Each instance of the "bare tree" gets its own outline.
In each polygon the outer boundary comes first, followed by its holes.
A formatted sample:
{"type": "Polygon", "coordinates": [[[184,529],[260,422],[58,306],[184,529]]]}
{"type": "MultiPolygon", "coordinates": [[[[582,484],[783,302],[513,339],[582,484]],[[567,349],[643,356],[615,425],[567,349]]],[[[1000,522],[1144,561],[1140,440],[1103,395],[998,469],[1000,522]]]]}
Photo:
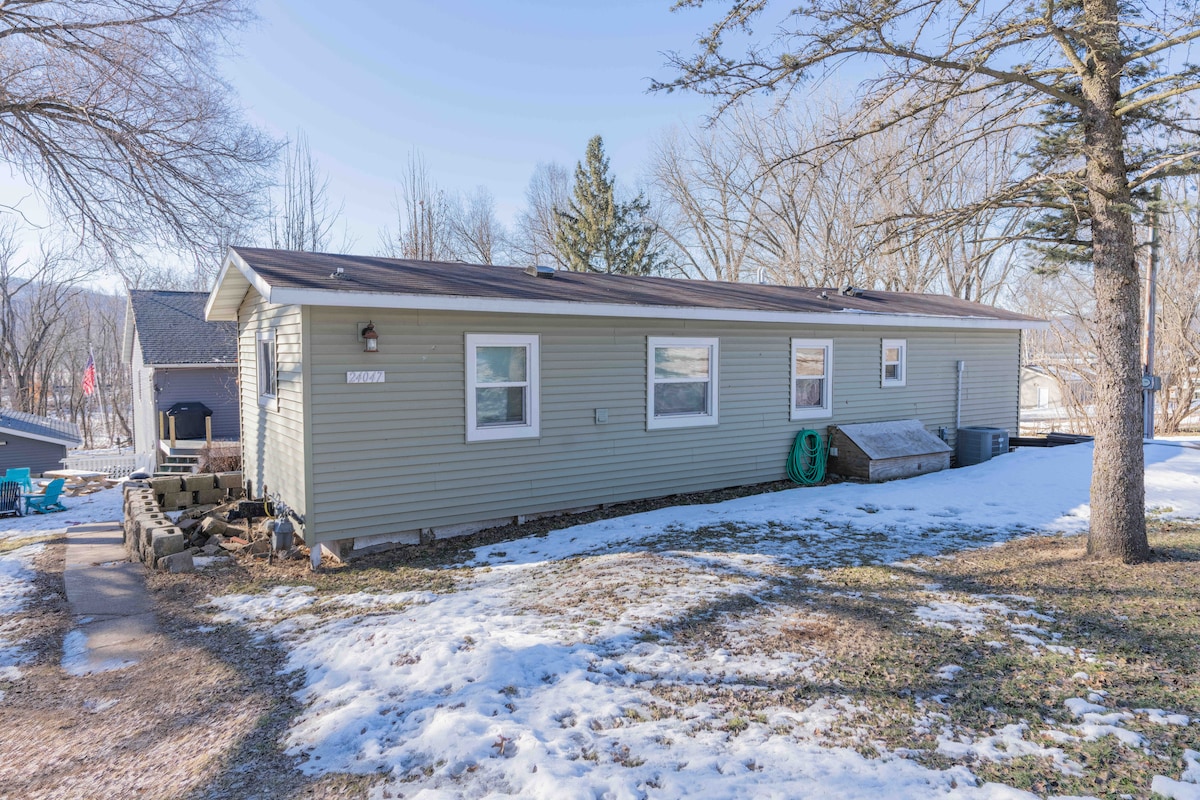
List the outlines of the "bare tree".
{"type": "Polygon", "coordinates": [[[1200,412],[1200,209],[1200,198],[1190,197],[1187,183],[1177,181],[1166,184],[1159,216],[1162,242],[1157,295],[1159,299],[1155,340],[1155,372],[1162,377],[1163,385],[1156,399],[1156,428],[1165,433],[1176,433],[1189,423],[1194,425],[1200,412]]]}
{"type": "Polygon", "coordinates": [[[380,234],[382,255],[397,258],[444,261],[454,260],[451,225],[451,208],[445,193],[435,183],[422,156],[412,152],[401,177],[401,189],[394,202],[396,217],[396,231],[385,227],[380,234]]]}
{"type": "Polygon", "coordinates": [[[96,243],[109,257],[139,246],[175,246],[183,250],[204,249],[230,217],[256,216],[266,183],[262,168],[274,158],[275,145],[245,123],[218,68],[229,32],[245,24],[251,16],[242,0],[23,0],[0,4],[0,39],[4,44],[0,72],[0,157],[37,189],[50,208],[86,242],[96,243]]]}
{"type": "Polygon", "coordinates": [[[344,201],[335,207],[329,196],[329,176],[321,171],[310,150],[307,135],[299,130],[294,141],[286,143],[283,160],[283,177],[279,190],[279,204],[272,203],[271,224],[272,246],[278,249],[315,252],[328,251],[333,230],[344,210],[344,201]]]}
{"type": "MultiPolygon", "coordinates": [[[[1043,133],[1029,170],[1012,177],[982,204],[1037,204],[1055,222],[1046,228],[1050,244],[1090,255],[1099,336],[1097,351],[1097,423],[1088,550],[1092,556],[1138,563],[1149,556],[1144,513],[1144,457],[1141,440],[1141,369],[1138,339],[1140,307],[1132,214],[1136,191],[1165,176],[1198,169],[1197,126],[1181,97],[1200,86],[1200,69],[1190,64],[1186,50],[1200,35],[1200,8],[1175,0],[1151,8],[1109,0],[1082,0],[1072,3],[978,5],[939,0],[901,0],[886,4],[865,0],[820,0],[789,10],[768,45],[752,44],[744,56],[728,56],[723,43],[753,39],[752,23],[771,5],[768,0],[735,0],[701,40],[697,55],[672,59],[680,74],[659,89],[687,88],[716,96],[726,105],[763,90],[791,91],[812,76],[859,58],[878,68],[859,124],[837,137],[844,142],[885,131],[902,119],[935,119],[943,107],[966,98],[979,98],[986,110],[960,131],[958,141],[980,140],[1039,119],[1043,133]],[[883,116],[874,112],[897,96],[903,101],[883,116]]],[[[706,0],[678,0],[677,6],[701,6],[706,0]]],[[[966,207],[956,215],[974,215],[978,207],[966,207]]]]}
{"type": "Polygon", "coordinates": [[[448,223],[451,241],[449,246],[455,259],[470,263],[493,264],[505,253],[507,246],[507,234],[496,216],[493,196],[485,186],[478,186],[473,193],[455,198],[448,206],[448,223]]]}
{"type": "Polygon", "coordinates": [[[20,232],[11,220],[0,226],[0,362],[11,406],[20,411],[43,414],[48,411],[58,361],[66,352],[67,333],[78,328],[76,301],[81,291],[78,286],[86,271],[66,255],[43,244],[38,257],[32,260],[21,256],[19,245],[20,232]]]}
{"type": "Polygon", "coordinates": [[[733,120],[721,120],[713,127],[696,131],[687,130],[671,133],[660,140],[652,156],[651,173],[655,189],[654,206],[659,229],[672,245],[668,261],[686,276],[735,282],[745,279],[755,245],[754,231],[760,220],[764,180],[760,165],[748,151],[745,128],[757,124],[757,119],[744,113],[733,120]]]}
{"type": "Polygon", "coordinates": [[[564,269],[568,266],[555,245],[558,222],[557,210],[566,209],[571,197],[570,171],[560,164],[543,162],[536,166],[526,192],[526,207],[518,217],[512,244],[513,255],[526,265],[545,264],[564,269]]]}

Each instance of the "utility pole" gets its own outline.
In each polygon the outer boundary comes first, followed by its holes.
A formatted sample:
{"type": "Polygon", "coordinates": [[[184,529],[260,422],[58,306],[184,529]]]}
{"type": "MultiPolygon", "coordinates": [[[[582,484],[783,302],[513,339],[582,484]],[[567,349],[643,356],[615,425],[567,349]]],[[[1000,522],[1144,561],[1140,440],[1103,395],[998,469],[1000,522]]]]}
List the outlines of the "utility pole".
{"type": "Polygon", "coordinates": [[[1154,360],[1156,313],[1157,304],[1156,295],[1156,287],[1159,262],[1159,215],[1158,206],[1161,196],[1160,190],[1156,186],[1150,214],[1151,229],[1149,266],[1147,272],[1146,298],[1144,320],[1143,359],[1144,370],[1142,382],[1144,406],[1144,415],[1143,434],[1145,439],[1154,439],[1155,393],[1160,385],[1159,380],[1154,374],[1154,360]]]}

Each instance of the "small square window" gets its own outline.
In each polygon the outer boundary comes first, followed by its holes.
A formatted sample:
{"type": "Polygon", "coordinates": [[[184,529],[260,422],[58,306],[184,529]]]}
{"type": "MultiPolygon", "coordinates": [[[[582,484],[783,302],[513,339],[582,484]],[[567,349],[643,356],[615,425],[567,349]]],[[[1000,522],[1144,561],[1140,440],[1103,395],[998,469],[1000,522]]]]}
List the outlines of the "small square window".
{"type": "Polygon", "coordinates": [[[884,387],[892,386],[901,387],[906,385],[907,372],[906,365],[906,340],[886,340],[882,341],[882,369],[881,382],[884,387]]]}
{"type": "Polygon", "coordinates": [[[258,388],[260,404],[265,405],[273,404],[277,397],[277,369],[276,346],[274,330],[258,331],[257,338],[257,363],[256,367],[258,388]]]}
{"type": "Polygon", "coordinates": [[[792,420],[832,417],[832,340],[815,340],[793,339],[791,343],[792,360],[791,415],[792,420]]]}
{"type": "Polygon", "coordinates": [[[508,335],[466,334],[467,397],[467,441],[479,441],[537,437],[540,433],[538,406],[539,400],[539,337],[535,335],[508,335]]]}
{"type": "Polygon", "coordinates": [[[648,394],[647,429],[654,429],[714,425],[718,423],[717,404],[717,378],[718,338],[693,339],[662,337],[648,337],[648,394]]]}

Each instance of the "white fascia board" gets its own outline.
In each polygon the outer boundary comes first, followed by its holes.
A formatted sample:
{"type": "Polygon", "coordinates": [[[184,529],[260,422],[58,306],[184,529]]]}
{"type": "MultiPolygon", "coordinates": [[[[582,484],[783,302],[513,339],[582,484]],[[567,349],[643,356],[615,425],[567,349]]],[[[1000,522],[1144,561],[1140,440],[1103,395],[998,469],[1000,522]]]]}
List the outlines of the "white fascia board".
{"type": "Polygon", "coordinates": [[[134,327],[135,320],[133,312],[131,295],[127,295],[126,314],[122,335],[122,341],[121,360],[123,364],[128,365],[132,364],[132,358],[135,334],[134,327]]]}
{"type": "Polygon", "coordinates": [[[532,300],[517,300],[459,296],[393,294],[270,287],[265,292],[255,286],[269,302],[284,305],[309,305],[316,306],[548,315],[667,319],[821,325],[927,328],[992,329],[999,330],[1046,329],[1050,324],[1045,321],[992,319],[988,318],[875,313],[844,310],[825,312],[781,312],[718,308],[676,307],[532,300]]]}
{"type": "Polygon", "coordinates": [[[210,321],[237,321],[237,309],[245,295],[246,289],[253,288],[271,303],[271,288],[262,277],[255,272],[233,248],[229,248],[224,264],[205,305],[205,320],[210,321]],[[228,299],[231,294],[235,295],[237,299],[228,299]]]}
{"type": "Polygon", "coordinates": [[[82,439],[71,439],[64,436],[63,438],[33,433],[25,431],[0,426],[0,434],[6,434],[15,437],[63,445],[69,448],[74,447],[82,443],[82,439]]]}

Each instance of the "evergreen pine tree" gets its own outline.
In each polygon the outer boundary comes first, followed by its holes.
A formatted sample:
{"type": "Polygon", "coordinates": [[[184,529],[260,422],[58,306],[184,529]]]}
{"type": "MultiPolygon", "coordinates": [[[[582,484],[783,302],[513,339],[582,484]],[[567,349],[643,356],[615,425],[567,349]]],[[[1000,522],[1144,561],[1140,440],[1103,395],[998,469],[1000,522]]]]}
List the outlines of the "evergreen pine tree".
{"type": "Polygon", "coordinates": [[[646,218],[650,203],[640,194],[626,203],[615,200],[614,180],[609,171],[609,162],[603,151],[602,139],[598,134],[588,142],[585,161],[577,163],[573,196],[566,209],[556,209],[557,225],[555,244],[569,270],[644,275],[656,271],[661,256],[652,244],[657,227],[646,218]]]}

